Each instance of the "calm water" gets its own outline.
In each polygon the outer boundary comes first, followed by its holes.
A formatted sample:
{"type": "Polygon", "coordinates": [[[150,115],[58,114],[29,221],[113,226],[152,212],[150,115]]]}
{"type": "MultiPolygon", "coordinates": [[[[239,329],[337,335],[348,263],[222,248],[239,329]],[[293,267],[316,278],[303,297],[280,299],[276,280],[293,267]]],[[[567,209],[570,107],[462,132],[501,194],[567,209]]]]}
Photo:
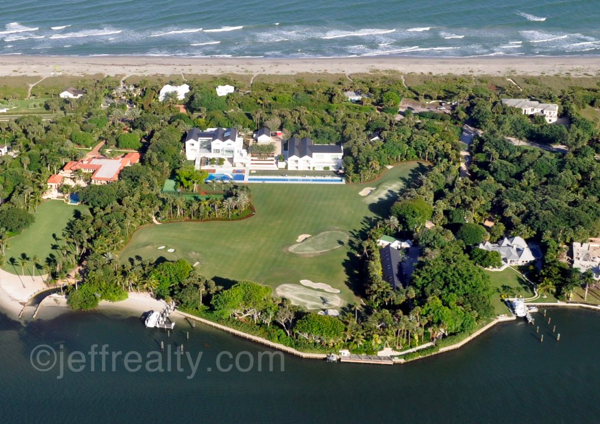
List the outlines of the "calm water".
{"type": "Polygon", "coordinates": [[[308,57],[392,55],[429,56],[570,55],[595,55],[600,53],[600,31],[597,25],[600,14],[600,3],[596,0],[534,0],[526,2],[519,0],[376,0],[279,0],[275,2],[228,0],[213,1],[199,0],[6,0],[0,3],[0,54],[101,55],[162,55],[193,56],[308,57]]]}
{"type": "Polygon", "coordinates": [[[534,328],[521,322],[498,326],[462,350],[402,366],[377,366],[336,364],[285,357],[285,372],[267,372],[208,372],[220,351],[230,351],[234,356],[245,350],[255,356],[262,347],[199,325],[194,329],[181,322],[169,340],[164,332],[145,329],[138,319],[119,315],[69,313],[52,320],[34,322],[24,327],[1,316],[0,324],[0,409],[3,422],[118,422],[143,423],[164,421],[181,423],[194,422],[407,422],[418,419],[422,422],[574,422],[597,422],[600,411],[597,392],[600,381],[600,362],[597,357],[600,350],[600,314],[584,311],[548,310],[562,335],[560,343],[553,340],[550,329],[543,325],[544,343],[537,341],[534,328]],[[41,343],[57,347],[63,344],[67,353],[77,350],[88,351],[93,344],[110,344],[109,351],[138,351],[144,354],[157,348],[162,339],[167,345],[184,343],[190,353],[204,352],[198,374],[190,381],[183,373],[115,372],[92,372],[70,373],[57,381],[58,372],[37,373],[30,365],[29,355],[41,343]],[[185,340],[188,329],[191,333],[190,341],[185,340]]]}

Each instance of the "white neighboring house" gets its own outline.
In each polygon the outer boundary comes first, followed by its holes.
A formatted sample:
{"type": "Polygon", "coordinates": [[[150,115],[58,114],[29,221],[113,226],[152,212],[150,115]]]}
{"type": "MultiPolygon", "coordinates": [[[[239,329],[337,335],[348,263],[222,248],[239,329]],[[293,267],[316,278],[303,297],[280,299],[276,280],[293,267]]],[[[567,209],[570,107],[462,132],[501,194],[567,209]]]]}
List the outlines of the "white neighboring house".
{"type": "Polygon", "coordinates": [[[79,90],[72,87],[69,87],[69,88],[59,94],[59,97],[65,99],[78,99],[82,97],[86,93],[82,90],[79,90]]]}
{"type": "Polygon", "coordinates": [[[574,242],[572,247],[573,251],[573,268],[578,268],[582,273],[589,270],[592,271],[595,279],[600,281],[600,239],[590,239],[589,243],[584,243],[574,242]]]}
{"type": "Polygon", "coordinates": [[[542,115],[548,123],[553,123],[557,121],[558,117],[558,104],[545,104],[525,99],[502,99],[502,104],[506,106],[517,108],[521,109],[522,113],[528,115],[542,115]]]}
{"type": "Polygon", "coordinates": [[[224,85],[222,86],[217,86],[216,88],[216,92],[219,97],[225,96],[234,92],[236,88],[230,85],[224,85]]]}
{"type": "Polygon", "coordinates": [[[194,128],[186,132],[185,146],[186,156],[187,160],[194,160],[196,169],[200,168],[201,159],[205,158],[209,159],[213,158],[218,159],[223,158],[232,162],[234,166],[238,166],[245,167],[249,160],[247,152],[243,147],[243,139],[234,128],[210,128],[205,131],[194,128]]]}
{"type": "Polygon", "coordinates": [[[407,249],[411,248],[413,244],[410,240],[398,240],[390,236],[384,235],[377,242],[378,246],[385,247],[389,245],[393,248],[397,250],[407,249]]]}
{"type": "Polygon", "coordinates": [[[160,89],[159,96],[159,101],[163,102],[168,94],[173,92],[177,93],[177,100],[184,100],[186,95],[190,90],[189,85],[185,84],[178,86],[172,86],[167,84],[160,89]]]}
{"type": "Polygon", "coordinates": [[[263,127],[254,134],[254,139],[259,143],[268,143],[272,142],[271,130],[267,127],[263,127]]]}
{"type": "Polygon", "coordinates": [[[284,155],[287,161],[289,170],[325,170],[325,168],[332,170],[339,170],[342,166],[343,147],[336,145],[324,145],[314,144],[313,140],[309,138],[303,138],[291,137],[284,145],[284,155]]]}
{"type": "Polygon", "coordinates": [[[3,156],[8,154],[8,145],[4,144],[0,144],[0,156],[3,156]]]}
{"type": "Polygon", "coordinates": [[[353,91],[348,91],[344,92],[344,97],[345,95],[346,99],[354,103],[359,102],[362,100],[362,95],[353,91]]]}
{"type": "Polygon", "coordinates": [[[483,243],[478,246],[481,249],[489,251],[496,251],[500,253],[503,265],[523,265],[535,260],[534,256],[525,240],[520,237],[514,237],[509,239],[505,237],[498,244],[487,242],[483,243]]]}

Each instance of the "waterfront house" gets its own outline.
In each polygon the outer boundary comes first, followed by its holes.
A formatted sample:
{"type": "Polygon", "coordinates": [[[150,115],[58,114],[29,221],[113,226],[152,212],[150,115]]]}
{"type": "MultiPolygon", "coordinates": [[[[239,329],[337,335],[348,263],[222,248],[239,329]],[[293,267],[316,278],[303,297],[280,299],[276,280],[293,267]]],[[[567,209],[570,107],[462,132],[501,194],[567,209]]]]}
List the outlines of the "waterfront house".
{"type": "Polygon", "coordinates": [[[234,87],[230,85],[224,85],[220,86],[217,86],[216,89],[216,93],[219,97],[226,96],[229,94],[233,93],[235,91],[235,87],[234,87]]]}
{"type": "Polygon", "coordinates": [[[8,145],[4,144],[0,144],[0,156],[4,156],[4,155],[8,154],[8,145]]]}
{"type": "Polygon", "coordinates": [[[291,137],[284,145],[284,155],[286,158],[289,170],[339,170],[342,166],[343,147],[329,144],[325,145],[314,144],[313,140],[309,138],[303,138],[291,137]]]}
{"type": "Polygon", "coordinates": [[[505,237],[497,243],[492,243],[488,242],[482,243],[478,246],[481,249],[489,251],[496,251],[500,253],[503,265],[507,265],[511,266],[515,265],[519,266],[524,265],[536,259],[526,241],[520,237],[507,238],[505,237]]]}
{"type": "Polygon", "coordinates": [[[167,96],[167,94],[172,93],[176,93],[177,100],[184,100],[187,93],[189,93],[190,89],[189,85],[185,84],[178,86],[172,86],[168,84],[161,88],[159,95],[159,101],[164,101],[167,96]]]}
{"type": "Polygon", "coordinates": [[[64,91],[59,94],[59,97],[65,99],[78,99],[82,97],[85,93],[85,91],[76,89],[72,87],[69,87],[64,91]]]}
{"type": "Polygon", "coordinates": [[[584,243],[574,242],[572,246],[573,268],[578,268],[581,272],[592,271],[593,275],[596,280],[600,280],[600,239],[596,238],[591,238],[588,243],[584,243]]]}
{"type": "Polygon", "coordinates": [[[558,117],[558,104],[545,104],[525,99],[502,99],[502,104],[506,106],[521,109],[522,113],[528,115],[543,115],[547,123],[553,123],[557,121],[558,117]]]}
{"type": "Polygon", "coordinates": [[[409,249],[414,244],[409,240],[398,240],[392,237],[384,235],[377,241],[378,246],[384,247],[388,246],[388,245],[397,250],[405,249],[409,249]]]}
{"type": "Polygon", "coordinates": [[[245,167],[248,162],[248,156],[247,152],[243,147],[243,138],[235,128],[210,128],[204,131],[194,128],[186,132],[185,145],[185,151],[187,160],[194,161],[196,169],[201,168],[202,158],[211,159],[224,159],[228,166],[238,166],[245,167]]]}
{"type": "Polygon", "coordinates": [[[402,267],[402,257],[400,251],[394,249],[390,244],[382,248],[379,250],[382,269],[382,278],[391,285],[392,289],[397,289],[405,287],[404,278],[402,267]]]}

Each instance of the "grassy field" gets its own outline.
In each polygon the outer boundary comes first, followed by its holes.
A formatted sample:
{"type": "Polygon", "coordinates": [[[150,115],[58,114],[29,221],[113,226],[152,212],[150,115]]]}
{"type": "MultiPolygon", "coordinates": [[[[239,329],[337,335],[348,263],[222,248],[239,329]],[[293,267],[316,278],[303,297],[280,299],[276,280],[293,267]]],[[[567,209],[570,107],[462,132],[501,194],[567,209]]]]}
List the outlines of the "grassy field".
{"type": "Polygon", "coordinates": [[[583,109],[580,112],[583,117],[588,119],[594,123],[596,128],[596,129],[600,129],[600,109],[591,107],[592,106],[588,106],[583,109]]]}
{"type": "Polygon", "coordinates": [[[508,313],[508,308],[502,300],[501,298],[501,294],[508,294],[511,290],[504,286],[512,288],[516,295],[517,294],[523,295],[523,297],[529,297],[533,296],[533,292],[526,280],[513,270],[508,268],[503,271],[498,272],[490,271],[484,271],[489,275],[492,286],[495,292],[492,298],[492,303],[496,314],[508,313]]]}
{"type": "Polygon", "coordinates": [[[30,258],[36,256],[43,262],[52,251],[52,245],[56,243],[53,238],[53,233],[62,239],[62,232],[68,221],[73,215],[76,210],[85,210],[86,206],[78,206],[68,205],[60,201],[53,200],[42,203],[34,214],[35,218],[35,222],[28,228],[19,234],[9,240],[9,246],[6,252],[6,259],[3,269],[12,273],[20,273],[20,269],[15,270],[8,260],[13,257],[17,259],[24,253],[30,258]]]}
{"type": "Polygon", "coordinates": [[[169,260],[184,258],[194,264],[198,261],[202,274],[216,280],[218,284],[227,285],[233,280],[249,280],[270,285],[274,287],[288,283],[297,283],[302,279],[326,283],[340,290],[340,296],[346,300],[353,299],[353,285],[361,284],[356,281],[356,256],[350,252],[350,247],[368,218],[383,212],[387,214],[394,197],[390,192],[380,196],[378,190],[364,198],[358,194],[364,187],[399,186],[407,182],[419,172],[423,172],[425,167],[416,163],[398,164],[377,181],[360,185],[262,184],[250,184],[257,214],[250,219],[232,222],[181,223],[148,226],[136,232],[129,243],[120,254],[121,261],[137,256],[154,259],[163,257],[169,260]],[[310,255],[297,255],[288,250],[302,233],[315,236],[327,231],[344,232],[350,240],[344,241],[343,237],[336,238],[335,242],[341,241],[341,247],[320,254],[310,255]],[[176,249],[172,254],[167,252],[169,248],[176,249]]]}
{"type": "Polygon", "coordinates": [[[50,99],[46,97],[42,98],[38,98],[25,100],[11,100],[0,103],[0,108],[9,108],[8,114],[15,114],[32,113],[36,114],[45,113],[50,113],[50,111],[47,111],[44,107],[45,102],[50,99]]]}

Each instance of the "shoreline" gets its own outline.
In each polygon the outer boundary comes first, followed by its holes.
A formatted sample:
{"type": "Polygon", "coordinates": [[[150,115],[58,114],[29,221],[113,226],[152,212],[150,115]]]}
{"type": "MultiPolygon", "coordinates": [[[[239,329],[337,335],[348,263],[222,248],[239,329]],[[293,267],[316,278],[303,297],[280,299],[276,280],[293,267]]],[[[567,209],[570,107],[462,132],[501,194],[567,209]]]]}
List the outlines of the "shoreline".
{"type": "Polygon", "coordinates": [[[382,73],[391,72],[405,74],[410,73],[440,75],[446,74],[469,75],[547,75],[568,74],[572,76],[591,76],[600,75],[600,57],[590,56],[470,57],[447,58],[389,56],[294,59],[248,58],[211,58],[159,56],[44,56],[7,55],[0,58],[0,76],[35,76],[46,77],[62,75],[78,76],[100,74],[111,76],[141,76],[160,75],[164,76],[185,74],[200,75],[218,75],[225,74],[258,75],[336,74],[347,75],[362,73],[382,73]]]}

